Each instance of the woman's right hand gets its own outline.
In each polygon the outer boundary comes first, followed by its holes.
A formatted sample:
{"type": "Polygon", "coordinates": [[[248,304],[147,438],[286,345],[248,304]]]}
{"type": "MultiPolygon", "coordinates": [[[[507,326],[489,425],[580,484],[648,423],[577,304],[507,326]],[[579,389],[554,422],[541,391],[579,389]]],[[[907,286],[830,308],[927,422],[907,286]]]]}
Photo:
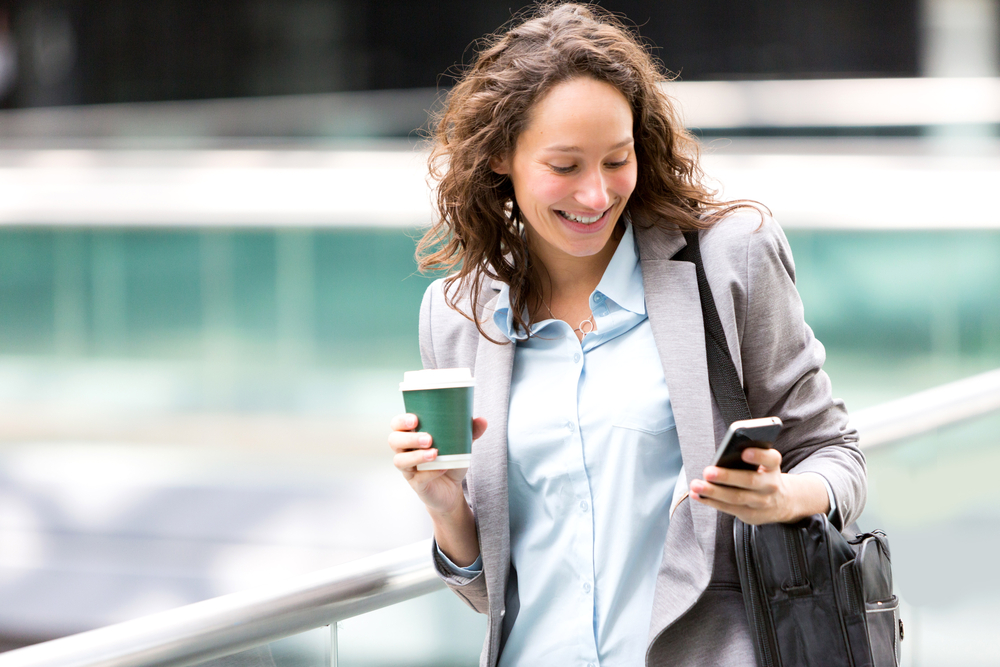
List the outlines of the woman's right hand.
{"type": "MultiPolygon", "coordinates": [[[[467,472],[467,468],[419,471],[415,468],[418,464],[434,460],[438,451],[432,447],[433,443],[430,434],[417,432],[418,418],[412,414],[402,414],[394,417],[390,423],[389,445],[394,453],[394,465],[400,471],[421,500],[432,514],[445,515],[453,514],[466,503],[462,487],[462,481],[467,472]]],[[[473,440],[477,439],[486,431],[487,423],[484,418],[474,418],[473,423],[473,440]]]]}

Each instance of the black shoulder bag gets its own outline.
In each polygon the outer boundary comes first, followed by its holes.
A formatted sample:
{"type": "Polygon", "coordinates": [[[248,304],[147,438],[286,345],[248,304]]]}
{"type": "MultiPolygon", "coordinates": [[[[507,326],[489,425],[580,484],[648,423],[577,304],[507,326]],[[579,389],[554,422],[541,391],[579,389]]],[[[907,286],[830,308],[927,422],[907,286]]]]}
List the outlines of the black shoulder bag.
{"type": "MultiPolygon", "coordinates": [[[[734,518],[736,558],[747,615],[759,667],[786,667],[794,665],[841,665],[855,667],[898,667],[903,626],[899,618],[898,601],[893,593],[888,540],[881,530],[862,534],[854,523],[846,532],[855,536],[849,540],[821,513],[792,524],[748,525],[734,518]]],[[[726,422],[752,418],[746,396],[728,349],[725,335],[706,276],[700,252],[698,232],[684,233],[687,244],[673,259],[695,263],[705,329],[708,372],[712,392],[726,422]]]]}

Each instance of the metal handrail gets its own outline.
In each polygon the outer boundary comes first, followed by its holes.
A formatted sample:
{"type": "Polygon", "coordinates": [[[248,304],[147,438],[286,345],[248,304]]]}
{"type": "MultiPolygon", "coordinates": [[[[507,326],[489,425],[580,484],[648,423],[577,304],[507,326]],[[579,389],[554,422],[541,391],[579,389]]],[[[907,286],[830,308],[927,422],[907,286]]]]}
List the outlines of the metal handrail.
{"type": "Polygon", "coordinates": [[[1000,368],[926,390],[921,392],[872,407],[852,412],[851,423],[859,432],[862,449],[868,451],[908,439],[935,429],[979,416],[1000,409],[1000,368]]]}
{"type": "Polygon", "coordinates": [[[186,666],[228,655],[426,594],[445,587],[432,567],[430,539],[417,543],[250,591],[236,593],[0,654],[0,667],[119,667],[186,666]]]}
{"type": "MultiPolygon", "coordinates": [[[[251,591],[232,594],[83,633],[0,654],[0,667],[181,667],[220,657],[430,593],[443,587],[432,566],[429,539],[425,541],[251,591]]],[[[1000,368],[854,413],[851,423],[860,431],[864,450],[870,450],[1000,409],[1000,368]]]]}

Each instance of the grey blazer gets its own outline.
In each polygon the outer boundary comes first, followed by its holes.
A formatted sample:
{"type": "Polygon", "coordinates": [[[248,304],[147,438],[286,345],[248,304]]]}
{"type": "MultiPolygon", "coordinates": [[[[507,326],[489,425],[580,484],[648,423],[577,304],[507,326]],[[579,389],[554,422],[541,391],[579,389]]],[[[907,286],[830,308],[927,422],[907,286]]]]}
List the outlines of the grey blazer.
{"type": "MultiPolygon", "coordinates": [[[[847,526],[862,512],[866,494],[866,468],[843,403],[832,398],[829,378],[821,369],[826,352],[804,321],[802,305],[794,284],[794,268],[787,240],[777,224],[752,212],[737,212],[699,235],[704,266],[737,370],[741,373],[753,416],[779,416],[786,425],[775,445],[783,454],[783,471],[820,473],[832,486],[839,516],[834,519],[847,526]]],[[[420,312],[420,347],[425,368],[470,367],[476,376],[475,414],[489,420],[486,434],[474,443],[466,490],[478,530],[484,571],[470,579],[451,575],[434,553],[436,568],[448,586],[475,610],[488,615],[489,621],[480,667],[495,666],[518,608],[516,574],[510,561],[507,473],[507,414],[514,344],[497,345],[482,338],[473,324],[446,304],[441,280],[428,287],[420,312]]],[[[751,666],[755,663],[735,562],[731,517],[684,498],[673,509],[657,579],[645,664],[751,666]]],[[[683,479],[700,478],[726,428],[709,390],[701,308],[693,263],[670,260],[685,243],[682,235],[636,220],[634,226],[642,271],[648,315],[670,392],[684,466],[683,479]]],[[[479,318],[492,339],[505,340],[491,318],[499,284],[494,282],[474,308],[467,297],[459,304],[479,318]]]]}

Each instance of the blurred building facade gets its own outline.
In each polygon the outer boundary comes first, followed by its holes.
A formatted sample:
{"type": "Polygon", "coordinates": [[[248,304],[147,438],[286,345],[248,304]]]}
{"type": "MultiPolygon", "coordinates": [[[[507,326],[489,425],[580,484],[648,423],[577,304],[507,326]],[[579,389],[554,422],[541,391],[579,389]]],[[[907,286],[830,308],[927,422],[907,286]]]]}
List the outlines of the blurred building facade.
{"type": "MultiPolygon", "coordinates": [[[[221,0],[209,3],[186,0],[6,0],[0,4],[0,54],[4,54],[3,35],[16,44],[16,77],[3,93],[3,62],[13,62],[12,54],[0,55],[0,94],[6,107],[15,107],[317,93],[338,91],[430,87],[449,82],[440,75],[472,57],[471,39],[498,29],[519,6],[500,1],[316,0],[221,0]]],[[[627,16],[654,45],[666,66],[688,80],[725,80],[753,78],[905,77],[923,74],[921,55],[925,23],[949,23],[925,7],[956,3],[952,0],[885,0],[873,4],[842,0],[807,0],[664,2],[649,0],[608,0],[602,5],[627,16]]]]}

